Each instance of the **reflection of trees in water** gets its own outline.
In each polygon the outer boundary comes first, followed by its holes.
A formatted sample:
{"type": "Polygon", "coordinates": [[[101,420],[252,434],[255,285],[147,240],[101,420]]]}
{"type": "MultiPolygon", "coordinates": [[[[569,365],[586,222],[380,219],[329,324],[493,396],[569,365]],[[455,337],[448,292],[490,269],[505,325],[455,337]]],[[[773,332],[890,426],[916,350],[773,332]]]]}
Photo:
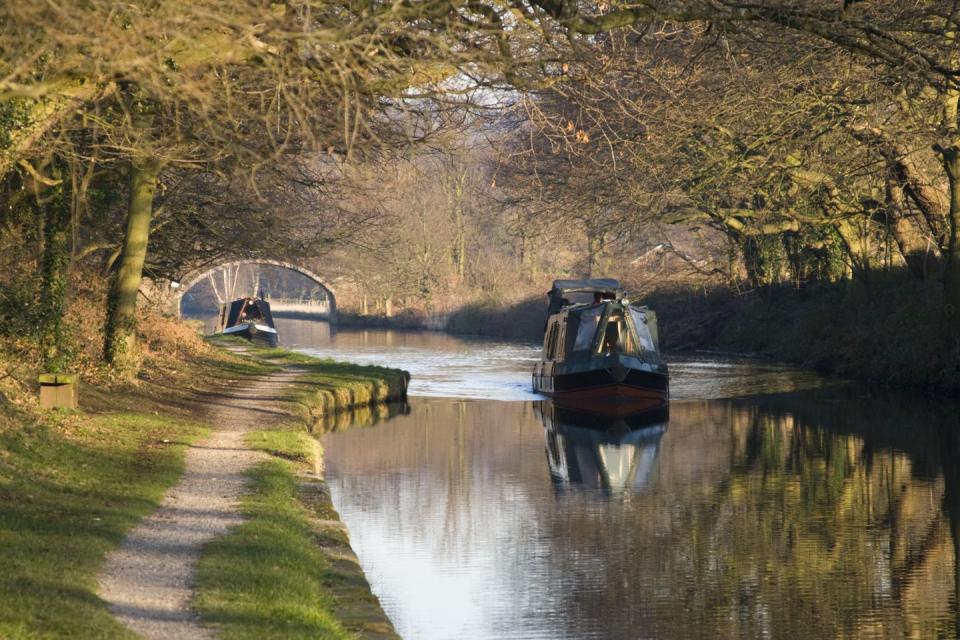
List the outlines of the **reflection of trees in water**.
{"type": "MultiPolygon", "coordinates": [[[[339,494],[364,511],[361,521],[348,523],[354,541],[376,533],[378,545],[396,553],[402,545],[391,546],[395,539],[405,539],[407,552],[418,556],[422,573],[440,577],[439,585],[427,586],[416,576],[409,577],[409,585],[417,585],[419,599],[460,597],[459,588],[474,588],[473,610],[459,612],[465,623],[505,629],[488,637],[502,637],[533,621],[526,612],[556,611],[559,594],[540,588],[540,580],[530,580],[530,572],[550,557],[550,541],[543,536],[528,488],[542,486],[547,477],[542,450],[542,430],[527,403],[478,402],[416,399],[410,413],[376,429],[352,429],[325,440],[327,464],[339,494]],[[466,575],[462,581],[445,581],[455,571],[466,575]],[[454,593],[438,593],[431,588],[448,588],[454,593]]],[[[338,504],[342,515],[349,510],[338,504]]],[[[402,600],[402,593],[392,598],[402,600]]]]}
{"type": "Polygon", "coordinates": [[[320,434],[340,432],[353,428],[374,426],[397,416],[409,413],[409,407],[405,401],[355,407],[349,409],[313,415],[308,420],[311,433],[320,434]]]}
{"type": "Polygon", "coordinates": [[[955,637],[955,544],[960,516],[960,442],[949,410],[915,402],[853,398],[829,402],[822,392],[745,400],[675,403],[657,449],[657,461],[646,489],[607,496],[601,491],[554,491],[549,476],[543,427],[528,403],[418,401],[413,412],[375,429],[354,429],[328,440],[329,459],[346,491],[357,493],[369,518],[376,503],[384,530],[409,540],[425,539],[448,569],[486,561],[483,578],[491,585],[482,598],[509,593],[510,603],[483,604],[483,611],[519,625],[534,619],[566,632],[566,637],[738,638],[763,636],[796,638],[955,637]]]}
{"type": "MultiPolygon", "coordinates": [[[[960,500],[957,496],[960,473],[949,465],[939,474],[937,426],[950,424],[945,415],[917,415],[917,406],[870,400],[825,404],[810,396],[741,402],[674,405],[660,460],[658,492],[634,497],[630,508],[587,509],[575,503],[548,515],[567,543],[556,547],[552,565],[558,580],[574,577],[581,584],[565,590],[570,622],[584,633],[605,629],[609,638],[631,628],[653,637],[954,637],[955,545],[960,500]],[[688,465],[700,460],[711,466],[728,455],[728,473],[691,484],[688,465]],[[602,574],[577,577],[578,567],[588,567],[602,574]],[[686,451],[669,450],[675,437],[683,441],[686,451]],[[622,544],[609,545],[610,535],[622,537],[622,544]]],[[[956,445],[947,458],[957,460],[956,445]]]]}

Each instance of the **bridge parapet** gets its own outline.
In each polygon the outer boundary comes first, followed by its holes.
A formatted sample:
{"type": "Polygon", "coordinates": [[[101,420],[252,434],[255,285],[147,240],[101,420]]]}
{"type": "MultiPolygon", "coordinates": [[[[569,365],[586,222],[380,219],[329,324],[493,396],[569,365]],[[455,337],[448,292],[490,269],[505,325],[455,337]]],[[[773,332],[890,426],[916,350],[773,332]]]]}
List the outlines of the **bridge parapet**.
{"type": "Polygon", "coordinates": [[[201,281],[220,269],[228,269],[244,265],[267,265],[279,267],[296,272],[315,282],[325,291],[327,299],[323,301],[288,300],[280,298],[270,299],[271,309],[282,314],[301,315],[305,317],[322,318],[332,323],[336,321],[337,312],[335,291],[320,276],[305,268],[295,264],[276,260],[255,259],[229,261],[195,271],[184,277],[175,289],[175,293],[171,302],[173,312],[177,317],[181,317],[181,303],[184,294],[201,281]]]}
{"type": "Polygon", "coordinates": [[[327,300],[319,301],[307,301],[268,297],[272,313],[279,315],[286,315],[324,319],[330,320],[331,306],[327,300]]]}

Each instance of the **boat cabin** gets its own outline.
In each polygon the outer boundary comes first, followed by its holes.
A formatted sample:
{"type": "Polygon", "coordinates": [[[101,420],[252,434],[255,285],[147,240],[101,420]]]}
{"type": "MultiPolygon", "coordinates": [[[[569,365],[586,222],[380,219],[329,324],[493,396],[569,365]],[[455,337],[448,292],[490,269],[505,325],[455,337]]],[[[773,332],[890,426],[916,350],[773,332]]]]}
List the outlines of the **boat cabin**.
{"type": "Polygon", "coordinates": [[[599,413],[621,416],[644,410],[662,407],[669,401],[668,370],[659,353],[656,315],[651,309],[631,305],[618,281],[608,279],[556,280],[550,292],[550,312],[545,328],[542,360],[534,368],[532,379],[534,391],[553,397],[558,402],[599,413]]]}
{"type": "Polygon", "coordinates": [[[254,323],[264,325],[268,327],[275,327],[269,304],[261,298],[249,297],[238,299],[226,304],[221,305],[221,310],[218,331],[222,332],[228,328],[247,323],[254,323]]]}
{"type": "Polygon", "coordinates": [[[620,355],[633,356],[648,362],[660,362],[656,317],[654,312],[645,307],[631,306],[616,280],[556,281],[550,295],[550,314],[545,332],[543,358],[545,362],[585,361],[597,356],[620,355]],[[586,297],[586,301],[574,301],[572,296],[586,297]]]}

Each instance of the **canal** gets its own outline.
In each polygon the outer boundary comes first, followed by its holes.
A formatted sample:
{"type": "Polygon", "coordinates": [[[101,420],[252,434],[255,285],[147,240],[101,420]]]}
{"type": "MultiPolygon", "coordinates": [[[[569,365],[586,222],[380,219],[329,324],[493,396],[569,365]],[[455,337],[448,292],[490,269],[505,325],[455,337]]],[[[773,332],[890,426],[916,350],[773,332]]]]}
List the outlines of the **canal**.
{"type": "Polygon", "coordinates": [[[311,354],[411,370],[409,411],[370,426],[362,423],[322,436],[328,485],[369,581],[400,634],[407,639],[850,638],[956,638],[958,573],[955,562],[960,532],[960,478],[957,407],[943,401],[840,383],[777,365],[709,356],[670,358],[673,401],[669,415],[608,424],[606,430],[591,429],[587,418],[561,411],[529,392],[529,373],[539,353],[538,345],[377,330],[330,330],[324,323],[284,320],[278,327],[286,346],[311,354]]]}

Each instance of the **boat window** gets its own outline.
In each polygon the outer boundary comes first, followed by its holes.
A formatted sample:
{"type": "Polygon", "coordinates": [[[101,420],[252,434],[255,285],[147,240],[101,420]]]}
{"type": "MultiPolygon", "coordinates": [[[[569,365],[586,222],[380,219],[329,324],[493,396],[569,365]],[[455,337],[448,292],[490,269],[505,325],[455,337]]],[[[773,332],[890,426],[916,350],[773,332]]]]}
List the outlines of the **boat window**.
{"type": "Polygon", "coordinates": [[[564,332],[562,345],[564,354],[570,354],[574,349],[575,340],[577,335],[579,324],[579,317],[575,314],[568,314],[566,318],[566,324],[564,332]]]}
{"type": "Polygon", "coordinates": [[[642,310],[631,308],[630,310],[637,336],[640,342],[640,345],[644,351],[656,351],[657,349],[655,342],[650,329],[646,315],[642,310]]]}
{"type": "Polygon", "coordinates": [[[257,320],[263,318],[258,307],[254,302],[248,302],[245,307],[241,317],[245,319],[250,319],[257,320]]]}
{"type": "Polygon", "coordinates": [[[593,341],[603,310],[602,306],[584,309],[579,315],[579,322],[573,348],[574,351],[589,350],[592,345],[593,341]]]}
{"type": "Polygon", "coordinates": [[[546,360],[554,360],[556,355],[559,329],[559,322],[555,322],[551,325],[546,344],[546,360]]]}
{"type": "Polygon", "coordinates": [[[604,336],[600,346],[600,353],[613,353],[636,354],[639,352],[635,341],[624,318],[623,312],[613,312],[609,317],[604,330],[604,336]]]}

